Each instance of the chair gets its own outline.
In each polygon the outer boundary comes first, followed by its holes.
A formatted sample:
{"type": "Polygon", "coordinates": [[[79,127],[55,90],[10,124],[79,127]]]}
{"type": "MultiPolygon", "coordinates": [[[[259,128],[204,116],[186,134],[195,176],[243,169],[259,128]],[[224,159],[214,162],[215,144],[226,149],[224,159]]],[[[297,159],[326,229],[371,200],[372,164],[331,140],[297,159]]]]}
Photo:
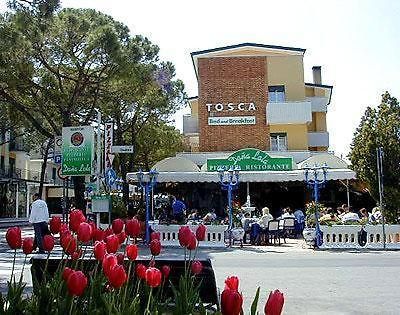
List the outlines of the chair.
{"type": "Polygon", "coordinates": [[[272,220],[268,222],[268,226],[267,237],[270,243],[271,243],[273,238],[274,242],[274,246],[275,245],[277,240],[278,240],[280,246],[280,228],[279,230],[280,221],[278,220],[272,220]]]}
{"type": "Polygon", "coordinates": [[[295,233],[295,219],[293,218],[285,218],[284,221],[284,232],[285,236],[289,237],[291,236],[293,237],[295,233]]]}

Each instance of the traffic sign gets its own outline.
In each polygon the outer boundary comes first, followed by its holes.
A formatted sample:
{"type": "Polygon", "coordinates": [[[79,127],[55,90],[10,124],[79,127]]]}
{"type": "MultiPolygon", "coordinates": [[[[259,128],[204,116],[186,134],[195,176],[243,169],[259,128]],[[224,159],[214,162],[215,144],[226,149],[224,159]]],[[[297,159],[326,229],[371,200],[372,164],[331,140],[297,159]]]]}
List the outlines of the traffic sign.
{"type": "Polygon", "coordinates": [[[134,152],[134,148],[131,144],[131,146],[112,146],[112,153],[132,153],[134,152]]]}
{"type": "Polygon", "coordinates": [[[112,168],[108,168],[106,171],[105,176],[107,185],[110,187],[114,184],[117,177],[116,173],[112,168]]]}
{"type": "Polygon", "coordinates": [[[62,156],[60,155],[55,155],[54,158],[54,163],[57,164],[61,164],[62,162],[62,156]]]}
{"type": "Polygon", "coordinates": [[[57,169],[57,173],[58,177],[62,180],[64,180],[68,179],[68,176],[63,176],[61,172],[62,172],[62,169],[60,165],[57,169]]]}

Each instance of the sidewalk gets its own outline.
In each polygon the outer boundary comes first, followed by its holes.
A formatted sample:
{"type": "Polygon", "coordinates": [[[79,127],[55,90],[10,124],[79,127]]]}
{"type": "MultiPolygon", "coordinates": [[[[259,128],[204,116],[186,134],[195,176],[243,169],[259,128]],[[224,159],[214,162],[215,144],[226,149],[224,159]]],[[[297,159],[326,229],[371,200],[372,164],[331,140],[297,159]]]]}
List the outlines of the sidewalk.
{"type": "Polygon", "coordinates": [[[12,227],[16,226],[25,227],[23,226],[28,226],[29,224],[28,218],[1,218],[0,221],[0,229],[12,227]]]}

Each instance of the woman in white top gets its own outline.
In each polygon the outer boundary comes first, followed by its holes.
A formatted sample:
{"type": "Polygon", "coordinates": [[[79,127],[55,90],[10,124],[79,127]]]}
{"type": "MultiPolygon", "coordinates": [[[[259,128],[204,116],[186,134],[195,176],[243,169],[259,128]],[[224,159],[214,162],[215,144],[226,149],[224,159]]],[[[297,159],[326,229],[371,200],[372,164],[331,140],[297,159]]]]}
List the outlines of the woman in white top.
{"type": "Polygon", "coordinates": [[[269,213],[269,209],[268,207],[264,207],[262,210],[263,215],[261,217],[258,221],[257,223],[264,229],[268,227],[268,225],[269,221],[273,220],[273,216],[269,213]]]}

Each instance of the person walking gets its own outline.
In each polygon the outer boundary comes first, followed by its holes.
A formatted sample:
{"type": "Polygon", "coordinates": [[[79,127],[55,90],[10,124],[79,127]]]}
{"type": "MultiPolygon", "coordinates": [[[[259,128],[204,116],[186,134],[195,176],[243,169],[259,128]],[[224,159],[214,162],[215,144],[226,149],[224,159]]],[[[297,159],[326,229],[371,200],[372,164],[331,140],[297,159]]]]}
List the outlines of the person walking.
{"type": "Polygon", "coordinates": [[[47,204],[44,200],[40,199],[40,195],[36,192],[32,197],[33,203],[32,201],[30,212],[29,223],[33,224],[35,236],[35,241],[39,249],[39,254],[45,253],[43,246],[43,239],[46,234],[48,234],[48,226],[47,224],[49,220],[49,216],[47,204]]]}

